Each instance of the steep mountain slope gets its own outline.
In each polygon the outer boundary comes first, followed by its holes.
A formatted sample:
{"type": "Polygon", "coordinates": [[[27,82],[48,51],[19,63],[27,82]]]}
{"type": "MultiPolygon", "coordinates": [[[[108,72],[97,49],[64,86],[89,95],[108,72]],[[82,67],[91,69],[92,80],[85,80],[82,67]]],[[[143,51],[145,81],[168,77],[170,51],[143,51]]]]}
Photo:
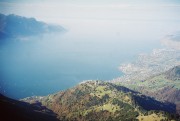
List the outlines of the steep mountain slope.
{"type": "Polygon", "coordinates": [[[0,39],[1,39],[9,37],[16,37],[33,36],[44,33],[51,32],[61,32],[66,30],[64,28],[60,26],[50,25],[43,22],[37,21],[36,19],[32,18],[28,18],[12,14],[8,15],[0,14],[0,39]]]}
{"type": "Polygon", "coordinates": [[[178,66],[177,66],[171,69],[164,73],[166,79],[176,81],[180,81],[180,65],[178,66]]]}
{"type": "Polygon", "coordinates": [[[161,74],[154,76],[151,77],[145,80],[131,81],[124,83],[126,82],[123,82],[119,83],[119,84],[129,88],[140,92],[146,95],[153,97],[158,100],[165,102],[168,102],[176,104],[176,110],[179,115],[180,113],[180,66],[177,66],[161,74]]]}
{"type": "Polygon", "coordinates": [[[55,114],[50,110],[45,107],[40,105],[40,103],[35,103],[32,105],[31,103],[31,105],[27,103],[14,100],[6,97],[0,94],[0,120],[3,121],[58,121],[57,117],[56,119],[56,114],[55,114]]]}
{"type": "Polygon", "coordinates": [[[159,102],[151,98],[131,90],[122,86],[118,86],[114,84],[106,82],[96,81],[89,81],[82,83],[73,88],[54,94],[43,97],[29,97],[22,100],[33,104],[35,102],[41,102],[45,106],[57,113],[59,119],[64,121],[69,120],[74,120],[83,121],[87,120],[98,121],[100,120],[105,121],[107,120],[112,121],[112,120],[125,121],[146,119],[149,115],[155,115],[157,121],[170,118],[167,113],[163,112],[164,111],[174,113],[175,111],[175,105],[168,103],[167,104],[159,102]],[[151,111],[153,110],[159,110],[157,111],[151,111]]]}

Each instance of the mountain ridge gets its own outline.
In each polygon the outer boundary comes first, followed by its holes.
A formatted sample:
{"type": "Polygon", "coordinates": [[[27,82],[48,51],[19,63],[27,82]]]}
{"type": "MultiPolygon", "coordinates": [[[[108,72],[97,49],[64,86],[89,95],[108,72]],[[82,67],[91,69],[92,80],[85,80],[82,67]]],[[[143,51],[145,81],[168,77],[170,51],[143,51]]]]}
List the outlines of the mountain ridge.
{"type": "Polygon", "coordinates": [[[8,38],[19,37],[29,36],[33,36],[45,33],[52,32],[64,32],[65,30],[62,26],[58,25],[52,25],[39,21],[38,21],[34,18],[29,18],[21,16],[15,15],[16,14],[5,15],[0,13],[0,39],[8,38]]]}
{"type": "Polygon", "coordinates": [[[175,81],[178,80],[180,80],[180,64],[179,66],[175,66],[175,67],[169,70],[164,73],[166,77],[164,78],[175,81]]]}
{"type": "Polygon", "coordinates": [[[119,86],[108,82],[96,81],[87,81],[67,90],[63,91],[43,97],[26,98],[22,100],[29,103],[40,102],[45,106],[52,110],[58,115],[58,119],[66,121],[67,120],[83,121],[88,120],[121,120],[126,121],[133,120],[137,120],[141,117],[145,117],[151,115],[156,115],[155,117],[160,120],[161,119],[168,119],[167,113],[163,111],[174,113],[175,111],[175,106],[169,103],[165,104],[155,100],[152,98],[146,96],[122,86],[119,86]],[[101,115],[101,117],[98,116],[101,115]]]}

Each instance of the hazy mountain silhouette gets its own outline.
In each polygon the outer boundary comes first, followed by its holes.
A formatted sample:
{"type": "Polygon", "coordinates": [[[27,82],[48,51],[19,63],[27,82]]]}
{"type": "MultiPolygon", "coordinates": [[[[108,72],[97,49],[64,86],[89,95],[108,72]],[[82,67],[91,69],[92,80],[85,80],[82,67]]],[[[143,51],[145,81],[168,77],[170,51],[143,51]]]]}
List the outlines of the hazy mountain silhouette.
{"type": "Polygon", "coordinates": [[[66,30],[62,27],[58,25],[52,25],[44,23],[45,22],[38,21],[34,18],[28,18],[12,14],[8,15],[0,14],[0,39],[6,38],[19,37],[29,36],[33,36],[45,33],[52,32],[62,32],[66,30]]]}

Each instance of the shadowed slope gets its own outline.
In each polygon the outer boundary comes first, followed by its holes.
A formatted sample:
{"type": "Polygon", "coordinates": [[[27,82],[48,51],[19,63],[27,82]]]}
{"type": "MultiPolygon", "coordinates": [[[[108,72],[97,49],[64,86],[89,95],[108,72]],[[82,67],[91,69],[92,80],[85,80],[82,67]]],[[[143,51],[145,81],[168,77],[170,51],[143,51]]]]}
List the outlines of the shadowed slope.
{"type": "Polygon", "coordinates": [[[54,113],[50,110],[43,106],[39,103],[38,103],[31,105],[27,103],[19,101],[14,100],[6,97],[0,94],[0,119],[3,119],[3,121],[36,121],[58,121],[57,117],[56,119],[56,114],[54,113]]]}

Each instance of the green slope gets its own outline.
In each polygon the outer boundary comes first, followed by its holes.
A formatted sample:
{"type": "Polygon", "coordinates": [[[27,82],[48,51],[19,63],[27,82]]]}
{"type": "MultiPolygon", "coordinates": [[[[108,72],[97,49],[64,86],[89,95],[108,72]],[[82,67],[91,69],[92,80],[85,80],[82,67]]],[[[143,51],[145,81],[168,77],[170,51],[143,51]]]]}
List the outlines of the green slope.
{"type": "Polygon", "coordinates": [[[155,76],[149,77],[148,79],[144,80],[135,80],[137,81],[132,80],[128,82],[122,82],[116,83],[119,85],[120,85],[124,86],[133,90],[135,90],[141,93],[154,98],[160,101],[174,103],[176,106],[176,111],[179,115],[180,113],[180,66],[177,66],[165,72],[155,76]]]}
{"type": "Polygon", "coordinates": [[[170,104],[165,104],[157,101],[152,98],[148,97],[137,92],[131,90],[122,86],[118,86],[114,84],[106,82],[96,81],[88,81],[78,85],[73,88],[54,94],[39,98],[38,97],[34,98],[27,98],[23,100],[30,103],[34,102],[39,101],[45,106],[57,113],[60,120],[73,120],[84,121],[88,120],[97,121],[103,121],[110,120],[125,121],[138,120],[139,116],[143,117],[144,116],[153,115],[151,114],[157,115],[157,119],[159,120],[168,118],[166,113],[163,111],[171,112],[175,111],[175,106],[170,104]],[[157,110],[159,111],[152,111],[157,110]]]}

